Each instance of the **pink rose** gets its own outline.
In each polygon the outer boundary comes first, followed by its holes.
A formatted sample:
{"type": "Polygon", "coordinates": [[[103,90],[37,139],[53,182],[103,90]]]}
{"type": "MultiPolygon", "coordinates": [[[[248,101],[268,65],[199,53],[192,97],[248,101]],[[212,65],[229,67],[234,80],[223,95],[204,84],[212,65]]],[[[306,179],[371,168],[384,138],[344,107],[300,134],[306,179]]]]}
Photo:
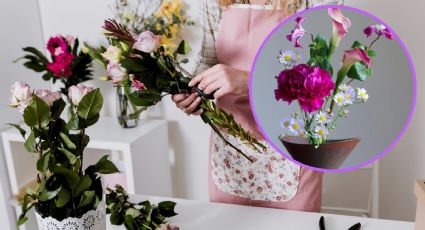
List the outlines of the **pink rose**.
{"type": "Polygon", "coordinates": [[[82,84],[77,84],[79,85],[74,85],[68,88],[68,96],[74,106],[78,106],[83,97],[93,90],[95,88],[89,87],[88,87],[82,84]]]}
{"type": "Polygon", "coordinates": [[[179,230],[179,227],[178,227],[174,225],[165,224],[161,224],[157,230],[179,230]]]}
{"type": "Polygon", "coordinates": [[[136,40],[133,46],[134,49],[147,53],[151,53],[157,51],[160,46],[160,41],[161,37],[153,34],[153,33],[149,31],[145,31],[136,37],[136,40]]]}
{"type": "Polygon", "coordinates": [[[59,92],[52,92],[48,90],[43,89],[39,89],[34,91],[34,95],[38,97],[44,101],[44,102],[50,106],[52,106],[55,101],[61,98],[61,93],[59,92]]]}
{"type": "Polygon", "coordinates": [[[11,106],[18,106],[20,101],[26,101],[32,98],[32,93],[30,87],[27,83],[21,82],[15,82],[11,87],[11,99],[10,97],[11,106]]]}
{"type": "Polygon", "coordinates": [[[74,44],[75,38],[73,36],[69,35],[68,34],[65,38],[66,41],[69,46],[72,46],[74,44]]]}
{"type": "Polygon", "coordinates": [[[134,79],[132,81],[132,87],[137,90],[139,91],[141,90],[145,90],[146,88],[144,84],[138,80],[134,79]]]}
{"type": "Polygon", "coordinates": [[[112,62],[110,62],[107,66],[107,70],[108,76],[113,80],[111,81],[115,84],[118,83],[127,79],[127,70],[120,65],[120,64],[112,62]]]}

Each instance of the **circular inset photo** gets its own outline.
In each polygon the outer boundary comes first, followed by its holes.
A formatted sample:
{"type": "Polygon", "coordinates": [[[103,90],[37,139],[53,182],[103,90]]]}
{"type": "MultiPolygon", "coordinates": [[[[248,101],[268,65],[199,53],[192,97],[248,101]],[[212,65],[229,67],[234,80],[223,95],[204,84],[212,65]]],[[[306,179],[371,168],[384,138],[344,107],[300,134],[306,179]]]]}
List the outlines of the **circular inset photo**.
{"type": "Polygon", "coordinates": [[[405,131],[414,111],[416,92],[416,79],[412,62],[405,46],[396,33],[385,23],[371,14],[351,7],[341,6],[324,6],[310,9],[296,14],[281,23],[265,40],[258,52],[251,72],[250,93],[251,105],[256,120],[264,136],[273,147],[289,159],[314,170],[339,172],[353,170],[370,164],[384,155],[395,145],[405,131]]]}

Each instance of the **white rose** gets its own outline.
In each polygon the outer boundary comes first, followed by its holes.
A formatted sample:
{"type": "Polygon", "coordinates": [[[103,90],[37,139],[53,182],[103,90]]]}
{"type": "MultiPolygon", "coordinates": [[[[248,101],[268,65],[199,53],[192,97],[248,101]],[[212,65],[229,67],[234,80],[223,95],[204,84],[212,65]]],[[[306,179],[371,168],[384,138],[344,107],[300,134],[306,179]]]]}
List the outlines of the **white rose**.
{"type": "Polygon", "coordinates": [[[153,34],[153,33],[149,31],[145,31],[136,37],[136,41],[133,46],[134,49],[147,53],[151,53],[157,50],[160,46],[160,38],[162,37],[153,34]]]}
{"type": "Polygon", "coordinates": [[[77,84],[79,85],[75,85],[68,88],[68,96],[71,100],[71,101],[74,106],[78,106],[83,97],[93,90],[93,89],[94,88],[85,86],[82,84],[77,84]]]}
{"type": "Polygon", "coordinates": [[[34,91],[34,95],[35,95],[41,99],[47,104],[50,106],[52,106],[55,101],[61,98],[61,93],[59,92],[52,92],[48,90],[43,89],[39,89],[34,91]]]}
{"type": "Polygon", "coordinates": [[[108,75],[112,80],[113,84],[118,83],[127,79],[127,70],[124,68],[119,64],[110,62],[107,66],[107,71],[108,75]]]}
{"type": "Polygon", "coordinates": [[[114,46],[109,46],[106,51],[102,54],[103,58],[104,58],[110,62],[117,63],[119,63],[121,58],[122,52],[118,47],[114,46]]]}
{"type": "Polygon", "coordinates": [[[18,106],[20,101],[25,101],[29,100],[32,96],[32,93],[29,85],[23,82],[15,82],[11,87],[11,99],[10,97],[11,106],[18,106]]]}

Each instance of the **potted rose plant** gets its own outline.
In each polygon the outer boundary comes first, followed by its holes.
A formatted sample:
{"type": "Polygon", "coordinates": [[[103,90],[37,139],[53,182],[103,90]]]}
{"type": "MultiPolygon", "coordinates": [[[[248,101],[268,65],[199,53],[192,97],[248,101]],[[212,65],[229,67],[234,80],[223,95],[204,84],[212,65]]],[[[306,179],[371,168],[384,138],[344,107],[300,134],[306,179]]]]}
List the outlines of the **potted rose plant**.
{"type": "Polygon", "coordinates": [[[16,82],[11,89],[11,106],[18,108],[23,117],[25,128],[17,124],[10,124],[18,129],[25,140],[25,148],[37,158],[36,166],[38,173],[35,178],[37,185],[36,189],[28,189],[22,201],[22,213],[19,218],[18,225],[25,223],[27,219],[26,214],[31,208],[35,208],[39,229],[105,229],[105,208],[102,185],[100,174],[107,174],[119,172],[113,163],[104,156],[94,165],[83,168],[84,151],[91,138],[86,134],[86,129],[98,121],[103,102],[103,98],[99,90],[82,85],[72,86],[68,89],[68,95],[74,108],[74,112],[68,121],[63,120],[61,116],[66,104],[62,98],[60,93],[42,89],[36,90],[31,90],[30,86],[21,82],[16,82]]]}
{"type": "Polygon", "coordinates": [[[275,99],[284,101],[290,104],[295,101],[300,105],[300,112],[296,112],[290,117],[283,119],[281,124],[285,132],[280,138],[283,144],[294,159],[304,164],[319,168],[339,168],[344,161],[360,141],[358,138],[339,140],[329,140],[328,136],[335,131],[337,122],[341,119],[348,117],[348,108],[353,105],[364,103],[370,98],[365,88],[355,88],[350,84],[354,81],[364,82],[367,78],[373,75],[373,59],[376,55],[373,45],[384,36],[388,39],[394,38],[389,29],[380,24],[367,26],[363,31],[367,37],[374,35],[374,39],[367,45],[355,40],[350,48],[345,50],[341,67],[336,74],[335,80],[331,79],[334,74],[331,62],[334,52],[338,47],[341,41],[346,35],[351,25],[350,20],[344,16],[339,8],[329,8],[328,13],[333,23],[333,31],[329,43],[321,34],[315,35],[305,30],[302,25],[306,18],[297,16],[295,28],[286,36],[290,42],[294,42],[296,48],[303,48],[301,39],[306,34],[311,38],[310,49],[310,59],[305,63],[297,64],[300,58],[297,53],[291,50],[280,50],[279,61],[285,67],[277,76],[277,87],[275,91],[275,99]]]}

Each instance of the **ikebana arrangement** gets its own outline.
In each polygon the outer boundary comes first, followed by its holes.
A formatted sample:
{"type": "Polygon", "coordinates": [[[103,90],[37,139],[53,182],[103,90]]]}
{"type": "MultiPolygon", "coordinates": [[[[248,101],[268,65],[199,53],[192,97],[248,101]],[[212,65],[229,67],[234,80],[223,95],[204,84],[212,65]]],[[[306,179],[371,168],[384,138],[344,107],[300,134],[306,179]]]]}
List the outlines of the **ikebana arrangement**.
{"type": "Polygon", "coordinates": [[[355,40],[349,49],[345,50],[341,66],[335,77],[331,61],[335,51],[351,26],[350,20],[344,16],[339,8],[328,8],[328,14],[332,20],[333,28],[332,35],[329,42],[321,34],[315,35],[305,30],[302,24],[307,19],[300,16],[295,19],[296,24],[294,29],[286,37],[289,42],[293,42],[295,48],[304,48],[301,39],[306,35],[312,40],[308,46],[310,50],[310,57],[305,63],[297,64],[300,59],[298,53],[291,50],[281,50],[278,58],[284,67],[277,77],[277,87],[275,91],[275,99],[290,104],[294,101],[299,104],[300,111],[295,113],[290,117],[283,119],[281,124],[286,133],[281,136],[281,140],[294,159],[308,165],[323,168],[338,168],[358,143],[360,139],[334,140],[328,140],[328,136],[334,132],[338,121],[342,118],[348,117],[348,108],[353,105],[367,102],[369,95],[365,88],[356,88],[351,85],[353,81],[363,82],[373,75],[372,63],[376,55],[373,45],[379,40],[384,37],[391,40],[393,36],[388,28],[381,24],[371,25],[364,29],[364,33],[368,38],[374,35],[374,39],[367,45],[355,40]]]}
{"type": "Polygon", "coordinates": [[[234,119],[232,115],[224,111],[217,107],[210,96],[205,94],[195,87],[189,87],[188,84],[191,79],[191,74],[182,67],[180,63],[187,63],[187,59],[178,60],[180,55],[187,55],[191,50],[189,44],[183,40],[175,51],[170,50],[168,44],[161,44],[161,37],[152,33],[151,31],[145,31],[139,34],[135,34],[114,20],[106,20],[103,27],[106,36],[110,42],[109,48],[94,48],[87,45],[90,55],[105,66],[108,75],[104,80],[110,80],[115,86],[126,86],[125,95],[129,100],[130,104],[135,107],[140,107],[130,116],[136,118],[149,107],[154,105],[161,101],[165,96],[182,93],[190,93],[194,91],[198,92],[202,97],[201,107],[204,111],[201,117],[204,122],[211,126],[214,131],[222,138],[222,140],[241,154],[247,159],[252,160],[239,149],[226,140],[220,132],[224,131],[240,139],[254,150],[262,151],[266,148],[251,134],[243,129],[234,119]]]}
{"type": "Polygon", "coordinates": [[[80,44],[79,39],[69,35],[66,36],[59,35],[49,38],[47,44],[47,49],[50,56],[50,60],[40,51],[33,47],[26,47],[22,50],[26,52],[26,55],[14,61],[24,60],[24,66],[38,73],[42,73],[42,79],[54,83],[58,81],[62,82],[61,93],[66,96],[70,87],[77,85],[86,81],[91,80],[92,71],[91,67],[92,59],[87,53],[82,52],[82,49],[79,48],[80,44]]]}
{"type": "Polygon", "coordinates": [[[79,84],[68,89],[68,95],[74,108],[74,112],[67,122],[61,118],[66,104],[59,92],[53,92],[44,89],[32,90],[28,84],[21,82],[17,82],[11,86],[11,106],[18,108],[23,117],[25,128],[17,124],[10,124],[18,129],[25,140],[25,148],[37,158],[36,168],[38,172],[35,178],[38,186],[34,189],[28,188],[22,202],[22,213],[19,218],[18,225],[24,224],[27,220],[26,214],[31,208],[35,208],[39,229],[65,228],[72,225],[76,229],[105,229],[105,206],[103,200],[103,191],[100,175],[119,172],[114,164],[104,156],[95,164],[83,169],[84,151],[91,138],[86,133],[86,129],[93,125],[98,121],[103,102],[103,98],[99,90],[79,84]]]}
{"type": "Polygon", "coordinates": [[[125,190],[121,186],[117,185],[114,190],[108,189],[109,192],[106,197],[107,210],[107,214],[110,214],[110,222],[114,225],[124,225],[125,229],[140,230],[152,229],[163,230],[178,230],[178,227],[167,223],[167,218],[177,215],[174,210],[176,203],[169,201],[164,201],[155,205],[148,201],[144,201],[136,203],[129,201],[129,197],[125,190]]]}
{"type": "MultiPolygon", "coordinates": [[[[160,40],[161,44],[166,44],[170,50],[176,50],[180,30],[185,26],[189,26],[195,24],[186,15],[184,9],[184,3],[180,0],[123,0],[116,0],[114,7],[115,20],[128,30],[135,34],[139,34],[144,31],[148,30],[157,35],[161,35],[160,40]]],[[[125,91],[132,91],[131,87],[121,84],[116,87],[117,91],[116,110],[117,111],[119,124],[124,128],[132,128],[137,126],[140,120],[130,115],[136,112],[136,108],[130,103],[125,95],[125,91]]]]}

